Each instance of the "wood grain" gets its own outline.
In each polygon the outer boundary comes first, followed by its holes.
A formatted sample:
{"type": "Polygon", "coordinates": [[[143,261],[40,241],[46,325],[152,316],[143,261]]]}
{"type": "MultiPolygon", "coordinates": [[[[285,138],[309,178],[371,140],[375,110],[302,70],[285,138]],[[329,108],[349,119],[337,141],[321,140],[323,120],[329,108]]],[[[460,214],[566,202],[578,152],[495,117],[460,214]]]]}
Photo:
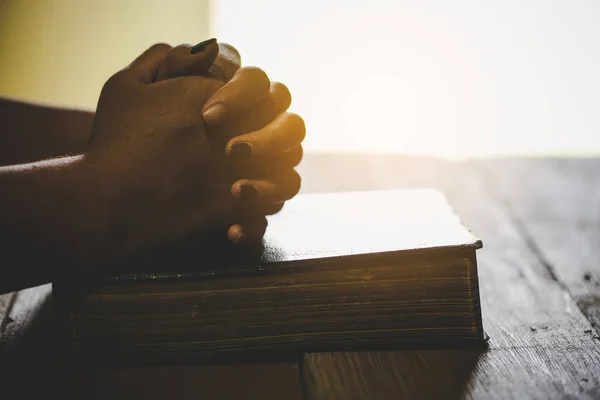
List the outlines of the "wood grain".
{"type": "Polygon", "coordinates": [[[3,396],[10,398],[35,398],[40,393],[52,392],[56,387],[56,374],[61,355],[55,352],[55,336],[50,328],[52,317],[52,309],[50,299],[50,284],[19,291],[12,296],[11,303],[5,315],[2,336],[0,343],[0,376],[6,383],[1,386],[3,396]]]}
{"type": "MultiPolygon", "coordinates": [[[[202,393],[209,398],[266,398],[272,385],[278,386],[279,398],[302,398],[302,385],[307,399],[398,398],[495,398],[501,399],[600,398],[600,342],[590,322],[599,324],[598,302],[600,209],[599,160],[501,160],[454,163],[424,158],[384,156],[351,156],[307,155],[299,168],[303,178],[302,192],[316,192],[414,187],[434,187],[444,191],[455,209],[477,236],[483,240],[484,248],[478,254],[484,328],[491,337],[488,351],[480,354],[475,350],[441,350],[364,353],[306,354],[300,372],[295,364],[227,366],[158,367],[122,370],[85,369],[78,374],[74,389],[90,386],[89,395],[100,396],[112,387],[109,399],[121,392],[137,397],[160,398],[162,384],[169,384],[183,396],[202,393]]],[[[1,343],[18,343],[44,314],[47,293],[39,288],[20,292],[13,306],[1,343]]],[[[4,374],[3,395],[14,391],[21,397],[37,383],[42,394],[52,392],[41,377],[52,368],[41,348],[24,344],[19,347],[37,356],[37,364],[21,359],[24,366],[21,383],[4,374]]]]}
{"type": "Polygon", "coordinates": [[[472,350],[445,350],[386,352],[326,353],[318,353],[307,355],[303,367],[305,372],[304,379],[307,392],[307,398],[312,399],[422,399],[457,398],[463,393],[482,350],[472,350]]]}
{"type": "Polygon", "coordinates": [[[52,317],[49,311],[51,289],[51,285],[44,285],[38,287],[30,288],[14,293],[8,295],[4,303],[5,309],[3,313],[2,324],[2,329],[0,343],[0,359],[8,352],[14,352],[26,334],[36,329],[36,327],[47,323],[52,317]]]}
{"type": "Polygon", "coordinates": [[[494,349],[482,353],[476,349],[390,352],[344,353],[319,353],[307,355],[304,366],[305,373],[304,377],[308,399],[413,399],[417,400],[440,399],[544,399],[563,398],[596,399],[600,396],[600,379],[595,373],[600,367],[600,359],[597,349],[591,353],[582,349],[535,346],[509,349],[494,349]],[[563,361],[557,363],[559,356],[563,361]]]}
{"type": "Polygon", "coordinates": [[[142,399],[146,400],[165,399],[278,399],[301,400],[303,396],[297,364],[267,364],[255,365],[186,366],[127,367],[119,368],[86,368],[77,372],[72,389],[72,399],[142,399]]]}
{"type": "Polygon", "coordinates": [[[476,366],[470,377],[464,397],[468,399],[541,399],[600,399],[600,378],[598,374],[600,367],[600,354],[597,347],[556,346],[548,346],[538,345],[534,346],[505,349],[493,349],[480,357],[476,366]]]}
{"type": "Polygon", "coordinates": [[[600,251],[600,159],[511,159],[484,162],[482,170],[489,191],[494,193],[500,200],[532,251],[541,259],[552,276],[563,285],[573,297],[581,310],[596,327],[596,335],[600,324],[600,251]]]}
{"type": "Polygon", "coordinates": [[[415,159],[390,156],[377,157],[349,155],[341,156],[313,155],[301,168],[304,179],[302,191],[306,193],[312,192],[415,187],[433,187],[443,191],[462,220],[484,243],[483,249],[478,252],[480,285],[485,329],[492,339],[490,343],[492,347],[514,347],[539,343],[546,344],[549,339],[570,343],[574,340],[590,341],[591,337],[584,332],[592,328],[569,297],[560,282],[556,281],[536,253],[532,252],[505,208],[488,193],[481,172],[482,167],[477,163],[455,163],[438,160],[415,159]],[[561,330],[561,334],[547,333],[554,328],[561,330]],[[346,174],[346,165],[352,172],[346,174]],[[322,182],[329,182],[329,186],[324,186],[322,182]]]}
{"type": "Polygon", "coordinates": [[[60,398],[93,399],[160,399],[183,398],[223,399],[236,398],[259,399],[302,399],[302,391],[298,363],[227,365],[131,367],[72,367],[65,358],[64,350],[56,345],[60,342],[51,320],[50,285],[20,291],[10,313],[12,323],[6,327],[6,345],[0,359],[0,375],[8,384],[2,385],[3,395],[19,398],[40,398],[50,393],[60,398]]]}
{"type": "Polygon", "coordinates": [[[15,300],[16,292],[7,293],[0,295],[0,350],[2,347],[4,332],[8,324],[12,322],[9,318],[9,315],[15,300]]]}
{"type": "MultiPolygon", "coordinates": [[[[320,168],[318,159],[303,165],[304,192],[326,190],[361,190],[367,188],[390,188],[430,186],[443,190],[457,212],[484,244],[483,250],[478,253],[480,286],[485,330],[490,336],[490,352],[484,355],[485,367],[474,368],[464,393],[464,397],[477,396],[484,381],[487,397],[504,398],[517,376],[526,376],[540,366],[539,352],[555,353],[557,357],[547,356],[546,360],[551,366],[543,382],[553,388],[550,393],[539,389],[515,394],[516,398],[537,398],[543,398],[568,396],[574,393],[585,393],[590,381],[580,381],[581,368],[575,368],[565,356],[574,351],[585,356],[583,363],[594,376],[600,376],[598,345],[590,333],[592,328],[562,284],[553,277],[537,254],[531,250],[513,220],[499,200],[490,196],[477,164],[458,164],[435,161],[428,165],[418,161],[412,169],[409,161],[392,157],[364,158],[357,156],[329,157],[320,168]],[[329,187],[320,184],[310,185],[321,180],[331,182],[329,187]],[[512,380],[506,380],[506,368],[513,372],[512,380]],[[345,174],[346,164],[353,173],[345,174]],[[327,171],[335,175],[337,179],[327,176],[327,171]],[[482,378],[483,370],[488,377],[482,378]]],[[[360,389],[355,389],[352,393],[369,393],[375,396],[379,393],[398,392],[398,380],[392,378],[384,380],[383,386],[374,380],[358,380],[356,370],[371,370],[372,359],[380,356],[339,353],[330,355],[327,362],[317,354],[306,354],[303,371],[309,398],[343,398],[346,393],[343,388],[324,390],[319,385],[323,382],[335,382],[335,376],[341,374],[347,382],[366,382],[360,389]],[[332,369],[331,363],[355,366],[351,368],[332,369]],[[308,377],[320,376],[319,380],[308,377]],[[331,358],[339,358],[335,363],[331,358]]],[[[386,354],[388,364],[396,357],[398,365],[403,365],[403,353],[386,354]]],[[[441,390],[456,391],[452,385],[441,390]]],[[[438,366],[432,363],[431,367],[434,371],[438,366]]]]}

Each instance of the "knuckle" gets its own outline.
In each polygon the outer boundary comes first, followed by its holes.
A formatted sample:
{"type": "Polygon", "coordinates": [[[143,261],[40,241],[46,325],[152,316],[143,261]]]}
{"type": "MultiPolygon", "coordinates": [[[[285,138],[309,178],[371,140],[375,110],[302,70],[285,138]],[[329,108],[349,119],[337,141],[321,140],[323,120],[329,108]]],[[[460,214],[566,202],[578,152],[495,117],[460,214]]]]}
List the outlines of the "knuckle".
{"type": "Polygon", "coordinates": [[[300,142],[304,140],[306,133],[306,128],[304,120],[298,114],[292,113],[288,113],[288,122],[291,126],[292,130],[297,136],[300,142]]]}
{"type": "Polygon", "coordinates": [[[291,170],[288,180],[289,184],[289,188],[290,192],[289,193],[291,197],[297,195],[300,190],[301,186],[301,177],[297,171],[295,170],[291,170]]]}
{"type": "Polygon", "coordinates": [[[287,113],[288,122],[296,129],[303,131],[305,130],[305,124],[303,118],[298,115],[299,114],[291,113],[287,113]]]}
{"type": "Polygon", "coordinates": [[[188,56],[191,46],[187,44],[183,44],[172,48],[167,52],[167,56],[166,58],[167,62],[174,63],[182,63],[184,59],[188,56]]]}
{"type": "Polygon", "coordinates": [[[284,84],[280,82],[271,82],[271,92],[275,95],[279,97],[286,98],[290,98],[291,100],[291,93],[288,87],[284,84]]]}
{"type": "Polygon", "coordinates": [[[267,75],[261,68],[253,66],[250,66],[241,68],[239,73],[240,79],[246,79],[255,86],[258,87],[266,92],[270,91],[270,81],[267,75]]]}
{"type": "Polygon", "coordinates": [[[284,205],[283,201],[282,203],[279,203],[265,207],[265,214],[269,215],[273,215],[277,213],[283,209],[284,205]]]}
{"type": "Polygon", "coordinates": [[[169,78],[178,76],[182,74],[183,70],[182,59],[184,58],[180,55],[183,53],[187,53],[187,50],[184,50],[180,45],[168,51],[167,55],[163,62],[163,67],[167,70],[166,74],[169,78]]]}
{"type": "Polygon", "coordinates": [[[277,81],[273,81],[272,83],[271,81],[271,91],[274,93],[281,94],[285,94],[291,97],[291,94],[288,87],[286,85],[282,83],[277,81]]]}
{"type": "Polygon", "coordinates": [[[302,160],[303,156],[303,148],[302,146],[298,146],[294,152],[294,154],[292,160],[293,166],[297,166],[302,160]]]}
{"type": "Polygon", "coordinates": [[[173,47],[166,43],[160,42],[161,43],[156,43],[149,47],[148,51],[156,52],[154,51],[166,51],[164,52],[171,50],[171,48],[173,47]]]}
{"type": "Polygon", "coordinates": [[[280,112],[284,111],[290,106],[292,99],[291,94],[287,86],[282,83],[278,82],[271,82],[270,92],[280,112]]]}
{"type": "Polygon", "coordinates": [[[125,81],[126,70],[121,70],[110,77],[104,84],[102,89],[102,93],[107,94],[119,89],[125,81]]]}

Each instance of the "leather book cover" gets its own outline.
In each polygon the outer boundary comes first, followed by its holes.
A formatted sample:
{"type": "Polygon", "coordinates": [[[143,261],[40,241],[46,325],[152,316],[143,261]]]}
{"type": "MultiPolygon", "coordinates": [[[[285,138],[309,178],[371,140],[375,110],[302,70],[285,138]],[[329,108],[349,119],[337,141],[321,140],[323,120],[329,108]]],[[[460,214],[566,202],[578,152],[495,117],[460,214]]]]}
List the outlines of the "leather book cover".
{"type": "Polygon", "coordinates": [[[328,193],[300,195],[285,204],[281,212],[268,218],[268,227],[262,243],[248,247],[241,247],[222,240],[208,241],[196,241],[192,238],[178,248],[160,252],[152,252],[128,261],[100,279],[105,283],[117,283],[187,279],[235,273],[246,273],[271,269],[297,267],[305,265],[357,260],[363,257],[383,257],[409,253],[431,253],[437,251],[475,250],[482,246],[482,242],[463,226],[458,216],[454,213],[441,192],[430,189],[396,190],[328,193]]]}

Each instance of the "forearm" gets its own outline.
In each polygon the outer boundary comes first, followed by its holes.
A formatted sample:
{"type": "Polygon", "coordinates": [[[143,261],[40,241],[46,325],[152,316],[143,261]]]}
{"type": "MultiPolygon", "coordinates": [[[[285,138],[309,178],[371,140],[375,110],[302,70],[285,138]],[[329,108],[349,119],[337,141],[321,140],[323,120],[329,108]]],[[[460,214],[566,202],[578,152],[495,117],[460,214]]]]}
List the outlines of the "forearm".
{"type": "Polygon", "coordinates": [[[56,157],[83,153],[86,149],[94,114],[90,111],[61,108],[29,103],[11,99],[0,98],[0,165],[10,165],[31,162],[56,157]]]}
{"type": "Polygon", "coordinates": [[[102,198],[103,194],[92,191],[94,182],[87,172],[81,156],[76,156],[30,164],[0,167],[0,186],[3,192],[0,198],[0,252],[2,259],[0,266],[0,293],[49,282],[63,274],[71,274],[83,265],[99,258],[107,236],[105,203],[102,198]]]}

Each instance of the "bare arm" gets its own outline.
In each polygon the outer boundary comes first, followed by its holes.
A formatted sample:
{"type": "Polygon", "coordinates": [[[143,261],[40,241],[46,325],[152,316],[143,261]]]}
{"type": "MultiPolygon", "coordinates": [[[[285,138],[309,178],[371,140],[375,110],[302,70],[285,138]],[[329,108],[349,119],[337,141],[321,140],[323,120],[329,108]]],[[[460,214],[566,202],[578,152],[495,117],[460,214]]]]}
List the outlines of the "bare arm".
{"type": "Polygon", "coordinates": [[[92,111],[69,109],[37,104],[6,98],[0,98],[0,165],[8,165],[32,162],[49,158],[83,153],[86,149],[94,115],[92,111]]]}
{"type": "Polygon", "coordinates": [[[103,190],[97,186],[97,181],[84,165],[82,156],[74,156],[27,164],[4,167],[0,167],[0,185],[3,194],[0,198],[0,246],[2,257],[0,264],[0,292],[10,291],[51,281],[60,274],[72,272],[75,268],[92,260],[98,260],[101,255],[101,249],[107,237],[105,203],[103,199],[103,190]]]}
{"type": "MultiPolygon", "coordinates": [[[[171,46],[160,44],[151,47],[126,68],[111,77],[103,89],[90,138],[79,141],[86,154],[0,167],[0,292],[36,285],[109,264],[125,255],[168,241],[175,240],[191,232],[210,232],[240,243],[262,237],[266,225],[264,215],[275,212],[299,190],[300,180],[293,168],[300,160],[305,129],[301,118],[285,111],[289,105],[289,91],[281,84],[261,84],[257,76],[265,73],[257,69],[239,69],[239,57],[233,59],[226,85],[214,77],[186,76],[159,82],[153,82],[159,68],[170,55],[171,46]],[[227,112],[219,119],[209,118],[216,125],[209,129],[200,111],[212,95],[227,112]],[[221,150],[213,148],[210,135],[232,138],[221,150]],[[252,163],[261,167],[258,176],[242,166],[252,163]],[[253,187],[251,200],[242,197],[242,187],[253,187]],[[233,152],[234,145],[245,144],[246,152],[233,152]],[[255,115],[261,115],[264,121],[257,124],[255,115]],[[237,211],[245,211],[242,224],[237,211]],[[256,104],[256,97],[267,100],[263,103],[256,104]]],[[[9,124],[0,127],[6,138],[21,136],[10,134],[9,124]]],[[[191,56],[213,62],[206,51],[191,56]]],[[[30,144],[19,139],[24,149],[30,144]]],[[[15,121],[14,115],[6,115],[10,121],[15,121]]],[[[213,57],[218,49],[213,42],[213,57]]]]}

